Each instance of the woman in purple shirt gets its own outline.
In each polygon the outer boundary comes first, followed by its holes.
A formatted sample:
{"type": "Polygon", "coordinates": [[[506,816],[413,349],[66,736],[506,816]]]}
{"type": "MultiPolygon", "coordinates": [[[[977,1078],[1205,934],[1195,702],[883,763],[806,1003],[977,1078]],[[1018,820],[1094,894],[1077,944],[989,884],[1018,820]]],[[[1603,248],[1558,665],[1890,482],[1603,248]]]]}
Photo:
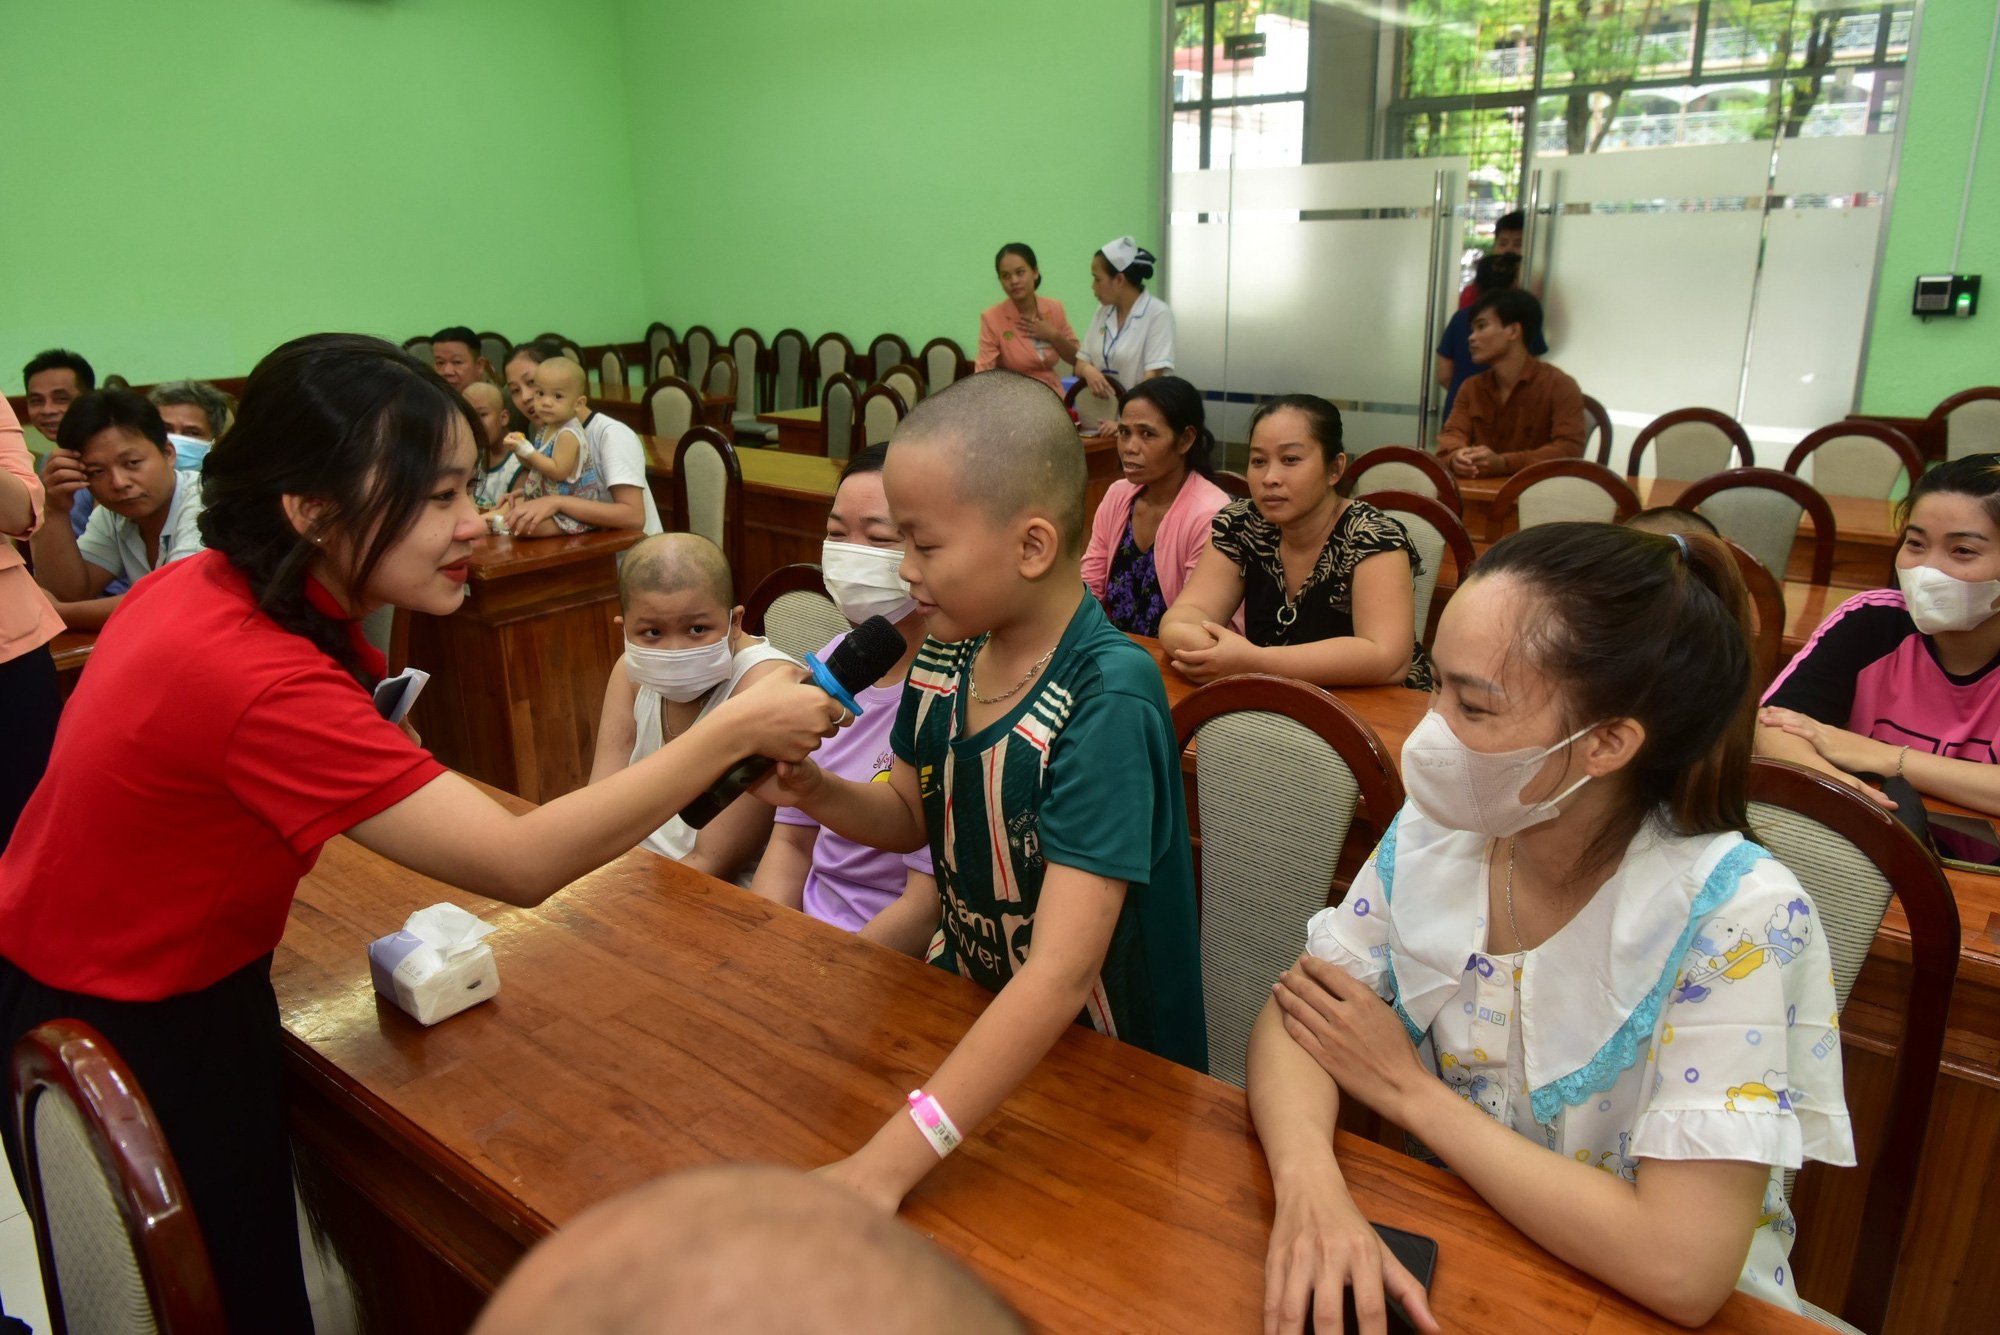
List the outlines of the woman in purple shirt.
{"type": "MultiPolygon", "coordinates": [[[[888,508],[881,477],[888,446],[880,443],[855,456],[843,469],[826,526],[821,568],[829,593],[852,624],[883,614],[896,624],[907,646],[900,661],[856,698],[863,710],[854,723],[824,744],[813,758],[823,770],[856,781],[885,780],[894,762],[889,737],[910,665],[925,636],[925,620],[897,571],[902,559],[902,538],[888,508]]],[[[886,852],[843,838],[795,808],[782,807],[751,887],[756,893],[853,932],[919,882],[934,895],[933,866],[928,845],[906,855],[886,852]]]]}

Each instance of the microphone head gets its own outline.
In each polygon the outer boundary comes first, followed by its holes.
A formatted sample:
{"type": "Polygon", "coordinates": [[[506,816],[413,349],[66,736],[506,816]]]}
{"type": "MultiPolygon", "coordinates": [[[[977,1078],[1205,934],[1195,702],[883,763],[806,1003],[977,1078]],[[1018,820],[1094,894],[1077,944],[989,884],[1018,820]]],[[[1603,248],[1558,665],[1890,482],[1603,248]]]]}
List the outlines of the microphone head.
{"type": "Polygon", "coordinates": [[[855,627],[824,661],[828,672],[850,692],[861,690],[877,681],[897,663],[907,647],[901,632],[885,617],[875,616],[855,627]]]}

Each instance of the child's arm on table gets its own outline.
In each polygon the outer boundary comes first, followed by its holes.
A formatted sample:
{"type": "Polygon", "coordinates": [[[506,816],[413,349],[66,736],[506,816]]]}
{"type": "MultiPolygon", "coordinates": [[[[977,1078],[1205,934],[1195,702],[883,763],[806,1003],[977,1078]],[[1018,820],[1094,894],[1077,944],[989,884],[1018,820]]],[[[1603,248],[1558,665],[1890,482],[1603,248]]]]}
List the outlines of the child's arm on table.
{"type": "MultiPolygon", "coordinates": [[[[962,1133],[969,1134],[1015,1090],[1080,1013],[1100,973],[1125,896],[1126,883],[1049,862],[1038,903],[1032,952],[922,1089],[938,1101],[962,1133]]],[[[859,1151],[820,1170],[883,1208],[893,1210],[939,1160],[930,1143],[905,1110],[899,1109],[859,1151]]],[[[918,896],[907,894],[875,921],[878,922],[918,896]]]]}

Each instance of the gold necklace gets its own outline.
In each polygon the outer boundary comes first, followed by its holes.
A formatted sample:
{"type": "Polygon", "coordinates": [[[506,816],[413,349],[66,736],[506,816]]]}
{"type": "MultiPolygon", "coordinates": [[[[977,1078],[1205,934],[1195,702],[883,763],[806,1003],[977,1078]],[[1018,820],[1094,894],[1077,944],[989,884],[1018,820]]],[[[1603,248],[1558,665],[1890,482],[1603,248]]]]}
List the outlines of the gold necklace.
{"type": "Polygon", "coordinates": [[[1514,905],[1515,840],[1510,837],[1508,847],[1508,859],[1505,884],[1505,906],[1510,929],[1516,943],[1515,954],[1520,955],[1527,951],[1516,921],[1514,905]]]}
{"type": "MultiPolygon", "coordinates": [[[[988,697],[980,694],[970,671],[967,679],[968,687],[973,699],[978,703],[988,705],[1004,702],[1018,693],[1043,670],[1051,660],[1059,645],[1059,640],[1058,645],[1054,646],[1031,666],[1023,677],[1010,689],[1000,694],[988,697]]],[[[982,656],[987,642],[982,642],[979,652],[982,656]]],[[[973,667],[976,672],[977,657],[973,667]]]]}

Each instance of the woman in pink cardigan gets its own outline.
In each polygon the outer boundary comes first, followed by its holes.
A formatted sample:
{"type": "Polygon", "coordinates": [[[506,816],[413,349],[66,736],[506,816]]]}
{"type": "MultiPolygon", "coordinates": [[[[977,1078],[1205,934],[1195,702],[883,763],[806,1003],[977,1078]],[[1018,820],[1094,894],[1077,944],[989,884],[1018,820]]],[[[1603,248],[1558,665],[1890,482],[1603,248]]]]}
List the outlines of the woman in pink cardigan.
{"type": "Polygon", "coordinates": [[[1115,625],[1131,634],[1156,636],[1162,616],[1181,590],[1209,542],[1213,517],[1231,499],[1209,479],[1214,439],[1206,427],[1201,394],[1184,378],[1165,376],[1143,381],[1126,392],[1121,408],[1118,432],[1123,479],[1112,483],[1096,513],[1081,569],[1086,583],[1115,625]]]}

